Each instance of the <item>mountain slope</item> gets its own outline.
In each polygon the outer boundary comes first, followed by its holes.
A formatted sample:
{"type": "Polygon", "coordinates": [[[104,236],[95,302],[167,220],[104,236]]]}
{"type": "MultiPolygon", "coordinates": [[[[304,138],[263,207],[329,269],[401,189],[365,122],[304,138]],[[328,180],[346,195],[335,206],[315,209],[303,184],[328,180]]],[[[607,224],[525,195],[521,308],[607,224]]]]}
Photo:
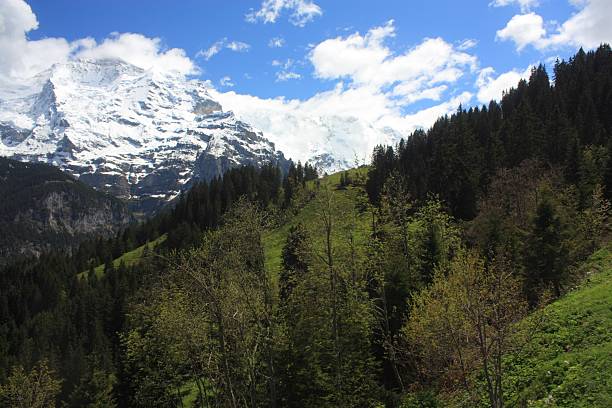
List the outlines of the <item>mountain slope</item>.
{"type": "MultiPolygon", "coordinates": [[[[521,348],[521,352],[506,356],[507,372],[505,393],[509,406],[546,406],[607,407],[612,402],[609,391],[612,380],[612,299],[612,253],[609,248],[598,251],[582,267],[588,278],[580,287],[527,318],[540,320],[541,312],[545,317],[532,335],[528,344],[521,348]]],[[[316,186],[312,183],[307,187],[314,195],[292,216],[279,226],[266,232],[263,237],[266,269],[276,279],[280,269],[282,247],[285,243],[291,226],[301,223],[310,227],[317,225],[324,203],[318,199],[316,186]]],[[[340,212],[351,213],[365,194],[362,185],[351,185],[344,189],[339,187],[340,173],[319,179],[320,187],[330,187],[334,192],[334,202],[340,212]]],[[[354,221],[356,247],[360,250],[367,241],[371,230],[371,218],[369,212],[357,212],[354,221]]],[[[194,384],[185,389],[185,406],[193,406],[188,402],[195,399],[198,391],[194,384]]],[[[339,243],[347,239],[341,231],[335,231],[334,239],[339,243]]],[[[351,177],[365,176],[364,169],[350,171],[351,177]]],[[[128,253],[114,261],[116,265],[130,257],[132,253],[128,253]]],[[[137,256],[142,256],[142,248],[139,248],[137,256]]]]}
{"type": "Polygon", "coordinates": [[[287,161],[274,145],[249,125],[241,121],[211,98],[206,83],[187,80],[183,77],[146,71],[119,60],[80,60],[56,65],[26,82],[3,88],[0,93],[0,155],[31,161],[41,161],[58,166],[95,188],[122,198],[140,201],[167,202],[198,179],[211,179],[233,166],[248,164],[260,165],[269,161],[286,168],[287,161]]]}
{"type": "Polygon", "coordinates": [[[80,241],[95,234],[108,235],[113,234],[130,222],[131,218],[126,204],[115,198],[94,190],[54,167],[38,163],[24,163],[0,157],[0,196],[7,198],[0,201],[0,263],[15,255],[35,255],[52,248],[72,248],[80,241]]]}
{"type": "Polygon", "coordinates": [[[529,319],[538,319],[543,312],[542,324],[532,336],[530,342],[524,347],[522,352],[508,358],[508,380],[507,390],[508,406],[560,406],[583,407],[612,407],[612,315],[612,253],[608,247],[595,253],[582,267],[588,277],[584,285],[548,306],[541,312],[529,319]]]}

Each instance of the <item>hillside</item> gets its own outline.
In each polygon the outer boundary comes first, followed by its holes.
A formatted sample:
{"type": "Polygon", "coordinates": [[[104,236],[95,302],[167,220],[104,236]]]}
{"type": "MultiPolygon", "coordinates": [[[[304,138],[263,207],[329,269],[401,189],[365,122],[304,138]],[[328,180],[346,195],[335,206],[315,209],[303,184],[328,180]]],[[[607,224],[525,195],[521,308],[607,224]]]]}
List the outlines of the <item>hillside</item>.
{"type": "MultiPolygon", "coordinates": [[[[520,353],[507,356],[506,400],[508,406],[545,406],[608,407],[612,402],[609,390],[612,378],[612,304],[612,249],[608,247],[595,253],[580,269],[586,278],[576,289],[539,311],[529,316],[521,325],[534,321],[541,321],[520,353]]],[[[368,168],[361,168],[324,177],[317,182],[307,182],[307,189],[312,195],[299,210],[279,226],[264,233],[263,238],[266,269],[278,286],[278,274],[281,269],[281,254],[291,227],[300,224],[312,227],[318,224],[324,203],[320,200],[321,192],[327,188],[332,192],[338,213],[354,214],[354,242],[361,258],[371,233],[371,215],[369,211],[355,211],[363,201],[366,193],[363,184],[355,182],[345,187],[340,186],[341,177],[348,174],[353,180],[365,179],[368,168]]],[[[136,264],[142,255],[144,245],[124,254],[112,262],[116,268],[123,262],[127,266],[136,264]]],[[[182,387],[184,407],[196,406],[198,390],[194,382],[182,387]]],[[[347,240],[341,229],[335,231],[334,239],[338,245],[347,240]]],[[[148,246],[153,247],[164,242],[166,237],[162,237],[148,246]]],[[[96,274],[100,277],[104,266],[96,267],[96,274]]],[[[455,401],[447,400],[450,406],[463,405],[455,401]]]]}
{"type": "Polygon", "coordinates": [[[0,237],[0,263],[8,257],[15,255],[35,255],[46,250],[72,248],[84,239],[96,235],[109,236],[128,224],[131,219],[127,206],[119,200],[105,194],[96,191],[56,168],[45,164],[25,163],[0,157],[0,196],[7,198],[0,201],[0,230],[3,232],[0,237]]]}
{"type": "MultiPolygon", "coordinates": [[[[352,169],[348,171],[335,173],[320,179],[318,188],[316,182],[312,181],[307,183],[307,191],[315,193],[314,197],[308,200],[303,207],[299,209],[295,215],[289,217],[287,221],[280,226],[264,233],[263,240],[265,254],[266,268],[271,273],[276,273],[280,267],[282,248],[285,243],[290,228],[300,223],[304,225],[315,225],[322,204],[316,195],[317,189],[321,189],[328,188],[334,192],[334,198],[336,205],[346,213],[352,213],[357,205],[367,199],[362,185],[358,186],[352,185],[340,189],[340,179],[343,174],[350,174],[353,178],[361,177],[363,181],[367,175],[367,167],[358,169],[352,169]]],[[[355,238],[358,246],[362,246],[367,239],[371,230],[371,222],[370,215],[365,212],[358,212],[355,221],[355,238]]],[[[339,239],[340,231],[336,231],[336,239],[339,239]]]]}
{"type": "MultiPolygon", "coordinates": [[[[612,280],[612,247],[608,246],[592,255],[579,269],[586,277],[584,282],[565,296],[527,318],[525,324],[536,320],[540,323],[521,353],[508,357],[507,406],[522,406],[529,402],[529,406],[604,407],[612,406],[612,280]]],[[[315,197],[285,224],[265,234],[263,238],[268,272],[274,274],[280,269],[281,252],[291,226],[296,224],[315,225],[321,209],[321,202],[315,197]]],[[[341,172],[321,179],[320,185],[331,187],[341,211],[351,213],[365,193],[362,186],[352,185],[345,189],[339,189],[341,172]]],[[[371,215],[367,212],[362,212],[355,218],[356,248],[363,248],[371,232],[371,215]]],[[[353,176],[360,174],[365,176],[367,168],[347,172],[353,176]]],[[[343,238],[337,235],[335,239],[339,240],[343,238]]],[[[314,189],[314,184],[308,187],[314,189]]]]}
{"type": "Polygon", "coordinates": [[[576,289],[529,318],[531,321],[541,319],[541,323],[522,352],[508,358],[508,406],[522,406],[527,403],[531,406],[588,407],[612,407],[612,248],[608,246],[594,254],[582,267],[586,277],[585,282],[576,289]]]}
{"type": "MultiPolygon", "coordinates": [[[[522,352],[507,357],[508,372],[506,396],[508,406],[522,406],[597,407],[612,407],[612,284],[612,247],[608,246],[592,255],[579,269],[587,277],[576,289],[527,318],[523,325],[538,320],[537,331],[531,334],[529,342],[522,347],[522,352]]],[[[274,275],[280,270],[281,252],[291,226],[300,223],[311,226],[317,223],[322,204],[315,197],[285,224],[265,234],[263,238],[267,270],[274,275]]],[[[349,213],[358,205],[358,200],[365,195],[364,187],[352,185],[345,189],[339,189],[341,172],[321,179],[321,186],[329,186],[334,192],[334,197],[341,211],[349,213]]],[[[371,233],[371,214],[362,211],[355,219],[356,247],[363,249],[371,233]]],[[[353,176],[360,174],[365,176],[366,168],[347,172],[353,176]]],[[[334,238],[339,241],[344,238],[338,234],[334,238]]]]}
{"type": "MultiPolygon", "coordinates": [[[[328,188],[334,192],[334,199],[339,208],[348,213],[353,211],[359,202],[366,200],[364,186],[351,185],[340,189],[340,179],[343,174],[348,174],[354,178],[361,177],[364,181],[367,174],[367,167],[358,169],[352,169],[345,172],[338,172],[320,179],[318,188],[315,181],[308,181],[306,190],[313,194],[296,213],[290,216],[280,225],[265,232],[263,238],[265,258],[265,265],[268,272],[276,277],[281,265],[281,253],[291,227],[298,224],[313,225],[321,209],[321,204],[316,195],[317,189],[328,188]]],[[[151,248],[164,243],[167,239],[167,235],[162,235],[149,243],[140,246],[121,255],[113,260],[113,264],[116,268],[123,262],[128,266],[137,263],[147,245],[151,248]]],[[[371,231],[371,215],[366,212],[358,212],[355,221],[355,236],[357,247],[363,247],[371,231]]],[[[103,274],[104,264],[95,266],[95,273],[99,277],[103,274]]],[[[340,232],[336,231],[335,239],[339,239],[340,232]]],[[[82,272],[79,276],[84,276],[87,272],[82,272]]]]}
{"type": "Polygon", "coordinates": [[[199,182],[176,198],[175,205],[106,239],[101,237],[85,241],[70,257],[58,251],[3,267],[0,279],[0,343],[0,402],[12,407],[30,388],[23,378],[46,373],[50,383],[62,382],[48,392],[57,402],[73,408],[106,401],[105,406],[136,407],[202,406],[365,407],[414,408],[418,407],[609,406],[612,252],[609,247],[612,218],[612,148],[606,95],[587,93],[583,90],[609,89],[611,52],[606,45],[555,65],[553,83],[542,65],[501,99],[481,108],[461,108],[396,145],[375,147],[370,166],[322,177],[310,164],[292,163],[286,173],[274,165],[236,167],[211,180],[199,182]],[[573,113],[586,100],[601,109],[573,113]]]}

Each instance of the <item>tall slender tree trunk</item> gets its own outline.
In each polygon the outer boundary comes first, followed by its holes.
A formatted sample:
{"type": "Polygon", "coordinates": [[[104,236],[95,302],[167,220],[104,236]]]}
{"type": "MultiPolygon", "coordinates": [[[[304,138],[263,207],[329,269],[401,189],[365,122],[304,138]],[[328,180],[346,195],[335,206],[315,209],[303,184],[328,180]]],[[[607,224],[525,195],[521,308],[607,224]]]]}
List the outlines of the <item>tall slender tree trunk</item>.
{"type": "MultiPolygon", "coordinates": [[[[403,395],[404,391],[404,386],[403,381],[399,372],[397,365],[397,360],[395,352],[395,347],[393,343],[392,345],[393,340],[391,337],[391,331],[389,323],[388,308],[386,294],[385,281],[383,277],[381,286],[383,305],[384,318],[385,332],[385,341],[389,346],[389,359],[397,382],[400,388],[400,391],[403,395]]],[[[383,274],[384,277],[384,271],[383,274]]]]}

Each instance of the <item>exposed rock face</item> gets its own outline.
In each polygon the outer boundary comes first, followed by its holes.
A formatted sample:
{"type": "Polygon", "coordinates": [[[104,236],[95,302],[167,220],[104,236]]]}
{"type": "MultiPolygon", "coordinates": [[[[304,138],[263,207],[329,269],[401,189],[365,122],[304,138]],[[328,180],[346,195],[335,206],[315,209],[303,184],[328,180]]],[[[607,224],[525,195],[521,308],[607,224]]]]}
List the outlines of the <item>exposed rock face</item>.
{"type": "Polygon", "coordinates": [[[96,189],[133,202],[148,202],[151,208],[169,201],[197,179],[210,179],[232,166],[273,162],[285,168],[288,162],[269,140],[227,111],[211,97],[206,83],[188,80],[183,77],[146,71],[119,60],[81,61],[57,65],[24,83],[16,84],[14,89],[0,89],[0,155],[28,161],[40,161],[58,166],[96,189]]]}
{"type": "Polygon", "coordinates": [[[55,248],[71,249],[84,239],[100,235],[107,236],[115,233],[132,220],[126,204],[111,196],[96,191],[54,167],[36,163],[24,163],[8,159],[0,158],[0,194],[8,199],[0,201],[0,265],[9,258],[18,255],[38,255],[43,251],[55,248]]]}

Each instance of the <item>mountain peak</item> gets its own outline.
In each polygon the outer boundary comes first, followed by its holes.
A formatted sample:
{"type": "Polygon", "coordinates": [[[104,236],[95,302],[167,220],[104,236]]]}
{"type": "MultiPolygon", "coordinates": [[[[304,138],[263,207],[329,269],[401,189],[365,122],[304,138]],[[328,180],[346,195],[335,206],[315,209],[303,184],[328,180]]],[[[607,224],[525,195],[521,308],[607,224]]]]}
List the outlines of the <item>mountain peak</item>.
{"type": "Polygon", "coordinates": [[[176,76],[147,71],[117,59],[78,60],[56,65],[26,85],[16,86],[14,91],[0,94],[0,155],[24,160],[41,161],[56,165],[98,189],[127,199],[158,202],[171,199],[198,178],[211,178],[236,165],[274,162],[286,166],[286,160],[273,144],[248,124],[237,119],[231,111],[224,111],[220,103],[213,99],[204,83],[176,76]]]}

